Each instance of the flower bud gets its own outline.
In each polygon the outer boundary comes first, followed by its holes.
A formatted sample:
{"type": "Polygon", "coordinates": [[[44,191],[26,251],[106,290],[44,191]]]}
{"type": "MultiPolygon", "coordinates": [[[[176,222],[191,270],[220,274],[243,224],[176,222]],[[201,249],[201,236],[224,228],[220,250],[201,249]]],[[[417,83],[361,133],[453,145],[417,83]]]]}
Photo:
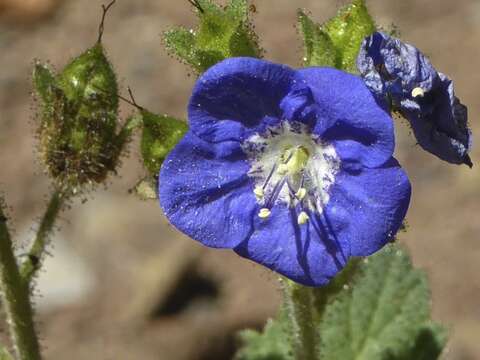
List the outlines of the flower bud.
{"type": "Polygon", "coordinates": [[[190,2],[197,8],[199,21],[198,28],[188,30],[182,27],[178,27],[165,32],[164,37],[165,45],[170,54],[177,56],[183,62],[189,65],[199,74],[215,64],[227,58],[234,57],[261,57],[263,52],[258,43],[258,38],[254,31],[249,18],[249,14],[254,12],[246,0],[230,0],[223,9],[211,0],[195,0],[190,2]]]}
{"type": "Polygon", "coordinates": [[[50,175],[58,184],[72,189],[87,183],[100,183],[105,179],[109,171],[114,171],[123,143],[116,132],[118,106],[117,83],[112,67],[105,55],[101,42],[97,44],[70,62],[59,75],[55,76],[45,66],[36,63],[34,73],[34,85],[42,103],[40,125],[38,131],[42,158],[50,175]]]}
{"type": "Polygon", "coordinates": [[[152,176],[157,176],[159,172],[162,163],[168,154],[184,135],[188,129],[187,123],[166,115],[157,115],[142,109],[140,115],[143,121],[143,129],[141,141],[141,152],[145,166],[152,176]]]}

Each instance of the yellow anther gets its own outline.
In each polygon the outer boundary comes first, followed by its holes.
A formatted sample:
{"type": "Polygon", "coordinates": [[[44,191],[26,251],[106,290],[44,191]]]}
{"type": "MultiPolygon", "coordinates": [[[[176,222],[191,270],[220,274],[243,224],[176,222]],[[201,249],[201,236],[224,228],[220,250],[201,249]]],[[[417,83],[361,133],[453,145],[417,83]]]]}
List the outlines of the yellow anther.
{"type": "Polygon", "coordinates": [[[260,186],[256,186],[253,191],[256,197],[261,199],[262,198],[264,197],[264,189],[260,186]]]}
{"type": "Polygon", "coordinates": [[[299,188],[297,192],[295,194],[296,198],[300,200],[304,200],[302,199],[306,196],[307,192],[306,188],[302,188],[304,187],[300,188],[299,188]]]}
{"type": "Polygon", "coordinates": [[[267,208],[261,208],[258,214],[259,217],[263,219],[267,218],[271,215],[271,211],[267,208]]]}
{"type": "Polygon", "coordinates": [[[424,96],[425,92],[421,87],[417,87],[412,90],[411,94],[413,98],[422,97],[424,96]]]}
{"type": "Polygon", "coordinates": [[[277,170],[278,174],[283,175],[288,174],[286,173],[290,170],[289,169],[287,165],[288,164],[281,164],[279,165],[277,170]]]}
{"type": "Polygon", "coordinates": [[[302,225],[306,223],[309,219],[309,217],[307,213],[303,211],[298,215],[297,221],[299,225],[302,225]]]}

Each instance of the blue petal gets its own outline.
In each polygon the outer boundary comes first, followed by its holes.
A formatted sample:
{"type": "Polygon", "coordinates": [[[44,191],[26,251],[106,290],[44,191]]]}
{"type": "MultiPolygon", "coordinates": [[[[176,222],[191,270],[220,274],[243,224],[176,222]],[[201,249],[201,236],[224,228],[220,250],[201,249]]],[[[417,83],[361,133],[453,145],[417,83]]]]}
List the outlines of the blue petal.
{"type": "Polygon", "coordinates": [[[325,216],[337,231],[337,238],[348,239],[351,256],[367,256],[381,249],[387,242],[391,241],[400,227],[408,209],[411,192],[411,187],[407,176],[395,159],[391,158],[384,166],[376,169],[365,168],[356,172],[342,172],[338,173],[330,192],[330,199],[325,208],[325,216]]]}
{"type": "Polygon", "coordinates": [[[393,108],[401,112],[411,125],[417,140],[423,149],[450,163],[472,165],[468,152],[471,146],[471,135],[467,122],[467,109],[454,94],[453,83],[447,76],[436,71],[427,58],[416,47],[382,33],[377,32],[366,38],[362,44],[357,61],[358,68],[367,85],[377,98],[389,100],[393,108]],[[424,92],[424,96],[412,97],[412,91],[416,88],[421,88],[424,92]]]}
{"type": "Polygon", "coordinates": [[[412,45],[404,43],[397,39],[380,32],[377,32],[366,38],[362,44],[357,61],[357,66],[360,72],[365,79],[367,86],[378,95],[385,96],[385,92],[390,96],[395,103],[401,103],[404,99],[411,98],[411,92],[414,88],[419,87],[430,90],[438,75],[428,59],[412,45]]]}
{"type": "Polygon", "coordinates": [[[232,58],[221,62],[208,69],[199,79],[195,85],[188,109],[190,127],[193,132],[203,139],[212,142],[219,142],[229,140],[242,141],[257,132],[261,133],[270,125],[278,124],[281,113],[279,105],[283,98],[290,90],[294,71],[288,67],[252,58],[232,58]]]}
{"type": "Polygon", "coordinates": [[[439,77],[435,85],[425,97],[418,100],[420,107],[420,111],[408,111],[406,108],[403,112],[404,116],[408,119],[411,125],[418,143],[423,149],[450,163],[473,165],[468,154],[471,147],[471,133],[468,127],[468,123],[467,108],[455,97],[452,81],[442,73],[439,73],[439,77]]]}
{"type": "Polygon", "coordinates": [[[243,152],[237,142],[224,142],[220,144],[212,144],[200,139],[195,135],[190,130],[169,155],[164,162],[160,172],[159,183],[159,196],[161,206],[170,222],[178,229],[187,235],[209,247],[224,248],[232,248],[250,236],[253,226],[252,222],[257,206],[253,191],[253,184],[247,174],[250,166],[247,161],[243,152]]]}
{"type": "Polygon", "coordinates": [[[320,216],[311,215],[310,221],[303,225],[298,225],[297,217],[301,209],[288,208],[284,203],[274,206],[270,217],[264,220],[255,218],[255,230],[250,238],[233,250],[240,255],[263,265],[299,283],[309,286],[321,286],[327,284],[345,265],[349,255],[348,239],[339,240],[330,225],[320,216]]]}
{"type": "MultiPolygon", "coordinates": [[[[391,117],[384,109],[384,104],[378,102],[365,85],[361,78],[332,68],[305,68],[297,71],[297,83],[303,84],[311,90],[314,105],[304,105],[301,112],[289,112],[297,117],[296,121],[311,122],[312,112],[315,112],[315,123],[313,131],[323,139],[333,144],[342,161],[346,163],[359,163],[364,166],[371,167],[376,167],[386,162],[392,155],[395,146],[393,124],[391,117]],[[300,118],[307,117],[307,121],[300,118]]],[[[303,98],[308,99],[307,94],[303,98]]],[[[292,103],[291,108],[296,104],[292,103]]]]}

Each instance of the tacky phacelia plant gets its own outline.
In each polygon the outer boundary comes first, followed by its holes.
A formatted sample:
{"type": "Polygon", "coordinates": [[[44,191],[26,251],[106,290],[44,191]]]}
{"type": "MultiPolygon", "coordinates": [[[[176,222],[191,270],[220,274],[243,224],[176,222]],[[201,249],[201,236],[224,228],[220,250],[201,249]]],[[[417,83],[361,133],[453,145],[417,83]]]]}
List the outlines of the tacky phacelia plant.
{"type": "MultiPolygon", "coordinates": [[[[298,70],[258,59],[262,53],[248,15],[253,11],[246,0],[230,0],[224,8],[209,0],[189,0],[198,13],[199,25],[195,31],[178,28],[164,33],[165,47],[200,74],[188,104],[188,124],[168,115],[156,115],[131,101],[119,96],[116,78],[101,42],[105,15],[114,1],[104,8],[97,43],[71,62],[57,75],[37,61],[34,70],[34,85],[40,104],[38,135],[42,159],[55,187],[31,247],[19,262],[15,255],[0,197],[0,287],[17,360],[36,360],[41,358],[30,297],[33,277],[40,268],[52,229],[65,203],[86,186],[102,182],[117,168],[119,156],[134,129],[142,125],[141,154],[148,176],[135,188],[146,199],[158,197],[168,219],[182,232],[209,247],[227,248],[280,274],[286,300],[276,320],[270,321],[262,334],[251,330],[241,333],[243,344],[235,360],[378,360],[437,360],[447,339],[444,329],[430,320],[430,299],[425,273],[413,269],[406,252],[393,242],[408,209],[411,189],[408,178],[394,157],[393,111],[408,119],[421,147],[448,162],[473,166],[470,157],[471,135],[467,122],[467,110],[454,94],[452,80],[436,70],[419,50],[377,30],[363,0],[354,0],[324,24],[316,24],[302,9],[297,12],[300,31],[304,42],[303,68],[298,70]],[[118,98],[135,106],[137,110],[118,131],[118,98]]],[[[15,359],[6,349],[0,347],[0,359],[15,359]]]]}

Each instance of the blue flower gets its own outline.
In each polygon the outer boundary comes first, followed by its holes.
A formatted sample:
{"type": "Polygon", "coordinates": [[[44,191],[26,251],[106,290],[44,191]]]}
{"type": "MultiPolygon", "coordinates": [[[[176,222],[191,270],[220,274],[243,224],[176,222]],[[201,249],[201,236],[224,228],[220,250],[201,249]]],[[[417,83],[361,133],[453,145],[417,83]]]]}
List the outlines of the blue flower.
{"type": "Polygon", "coordinates": [[[444,74],[436,71],[427,58],[416,48],[397,39],[380,32],[376,32],[363,41],[357,60],[357,66],[367,85],[380,101],[387,100],[395,111],[399,111],[410,123],[418,142],[422,148],[448,162],[458,164],[466,164],[472,168],[472,163],[468,153],[471,147],[471,133],[467,124],[467,109],[455,95],[452,81],[444,74]]]}
{"type": "Polygon", "coordinates": [[[194,88],[188,109],[190,130],[165,160],[161,170],[159,192],[161,205],[170,222],[182,232],[209,247],[233,249],[238,254],[263,265],[297,282],[311,286],[325,285],[343,267],[351,256],[367,256],[382,248],[396,233],[407,211],[411,191],[408,178],[392,155],[394,144],[392,119],[377,103],[361,78],[330,68],[308,68],[299,70],[251,58],[232,58],[215,65],[200,77],[194,88]]]}

